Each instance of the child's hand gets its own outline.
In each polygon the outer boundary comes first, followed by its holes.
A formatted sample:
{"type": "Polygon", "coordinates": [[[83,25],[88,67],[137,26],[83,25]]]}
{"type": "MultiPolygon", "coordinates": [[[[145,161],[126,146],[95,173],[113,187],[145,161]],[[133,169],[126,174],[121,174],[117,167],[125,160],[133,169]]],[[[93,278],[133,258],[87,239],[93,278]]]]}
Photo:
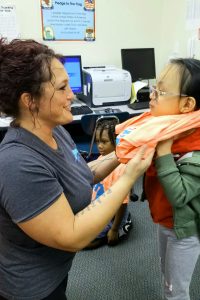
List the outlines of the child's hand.
{"type": "Polygon", "coordinates": [[[158,157],[166,155],[171,153],[171,148],[174,140],[172,139],[174,138],[172,138],[162,141],[158,142],[156,149],[157,155],[158,157]]]}
{"type": "Polygon", "coordinates": [[[108,245],[113,246],[119,243],[119,241],[118,230],[112,230],[112,228],[108,231],[107,236],[108,245]]]}

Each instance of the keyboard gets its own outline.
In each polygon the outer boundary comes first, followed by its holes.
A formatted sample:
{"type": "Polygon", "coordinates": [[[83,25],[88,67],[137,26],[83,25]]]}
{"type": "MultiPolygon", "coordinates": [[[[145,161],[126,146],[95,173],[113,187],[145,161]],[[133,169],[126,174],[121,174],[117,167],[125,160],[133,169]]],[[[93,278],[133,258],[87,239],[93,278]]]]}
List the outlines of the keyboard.
{"type": "Polygon", "coordinates": [[[149,101],[144,101],[144,102],[142,101],[140,102],[136,102],[128,104],[128,107],[135,110],[144,109],[149,108],[149,101]]]}
{"type": "Polygon", "coordinates": [[[89,107],[85,105],[81,105],[83,106],[73,106],[71,107],[71,111],[72,115],[82,115],[89,114],[93,113],[93,110],[89,107]]]}

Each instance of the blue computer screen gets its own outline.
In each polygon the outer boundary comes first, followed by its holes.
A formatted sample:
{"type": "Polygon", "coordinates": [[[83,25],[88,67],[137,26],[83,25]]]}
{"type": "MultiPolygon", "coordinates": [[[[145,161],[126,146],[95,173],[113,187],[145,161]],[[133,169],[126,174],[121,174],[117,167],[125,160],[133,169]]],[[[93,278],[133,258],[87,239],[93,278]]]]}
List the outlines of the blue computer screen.
{"type": "Polygon", "coordinates": [[[72,90],[74,94],[80,94],[84,91],[83,90],[82,69],[81,56],[77,55],[78,56],[64,56],[61,58],[61,62],[62,62],[69,76],[69,83],[72,90]]]}

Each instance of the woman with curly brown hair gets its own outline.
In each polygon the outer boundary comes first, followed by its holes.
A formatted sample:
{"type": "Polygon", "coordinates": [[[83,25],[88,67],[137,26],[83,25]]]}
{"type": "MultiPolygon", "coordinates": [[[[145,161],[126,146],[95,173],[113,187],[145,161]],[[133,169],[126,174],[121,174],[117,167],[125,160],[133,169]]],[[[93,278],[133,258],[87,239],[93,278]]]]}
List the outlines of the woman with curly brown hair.
{"type": "Polygon", "coordinates": [[[105,226],[117,211],[134,182],[146,169],[150,163],[153,153],[147,159],[143,159],[145,148],[142,148],[138,155],[129,162],[123,176],[103,195],[91,204],[92,185],[107,176],[119,163],[114,152],[100,160],[92,162],[88,165],[82,158],[68,132],[61,126],[72,121],[71,104],[74,96],[69,85],[69,79],[60,60],[60,56],[46,46],[31,40],[17,40],[7,43],[2,39],[0,43],[0,112],[14,119],[0,146],[0,269],[0,291],[1,299],[29,300],[42,299],[66,299],[65,293],[68,275],[75,253],[85,247],[105,226]]]}

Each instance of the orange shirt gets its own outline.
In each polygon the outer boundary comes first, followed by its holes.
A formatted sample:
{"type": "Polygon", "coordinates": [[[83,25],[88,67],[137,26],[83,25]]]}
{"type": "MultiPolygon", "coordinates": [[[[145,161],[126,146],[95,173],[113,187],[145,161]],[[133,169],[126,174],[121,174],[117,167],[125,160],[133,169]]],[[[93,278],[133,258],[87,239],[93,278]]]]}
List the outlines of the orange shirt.
{"type": "MultiPolygon", "coordinates": [[[[156,170],[154,166],[154,161],[148,170],[147,170],[145,178],[145,187],[144,185],[146,195],[148,200],[151,213],[153,219],[155,223],[158,223],[169,228],[173,228],[173,214],[172,207],[165,195],[162,187],[158,179],[156,174],[156,170]]],[[[191,151],[200,150],[200,127],[194,131],[194,132],[187,136],[178,140],[174,141],[172,148],[172,152],[175,154],[180,154],[182,155],[191,151]]]]}
{"type": "MultiPolygon", "coordinates": [[[[116,133],[118,134],[117,141],[116,154],[121,162],[125,163],[133,157],[136,152],[138,147],[146,143],[149,147],[147,152],[152,148],[156,147],[158,141],[165,140],[190,129],[197,128],[193,133],[174,141],[172,148],[172,153],[177,154],[184,154],[196,150],[200,150],[200,110],[185,114],[154,117],[148,112],[134,118],[130,119],[123,123],[116,126],[116,133]]],[[[159,223],[167,227],[172,228],[173,226],[173,214],[172,207],[165,195],[163,189],[158,180],[153,162],[152,164],[146,173],[145,180],[145,192],[148,200],[152,217],[155,223],[159,223]]]]}

